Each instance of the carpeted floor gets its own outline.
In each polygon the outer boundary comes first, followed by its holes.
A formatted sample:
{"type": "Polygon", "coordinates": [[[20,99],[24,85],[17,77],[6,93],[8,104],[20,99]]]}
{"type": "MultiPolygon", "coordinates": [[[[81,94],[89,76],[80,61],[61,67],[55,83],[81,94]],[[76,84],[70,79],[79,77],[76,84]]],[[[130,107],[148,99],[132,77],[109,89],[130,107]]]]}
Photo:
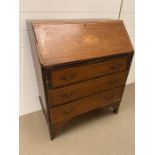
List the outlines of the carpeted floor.
{"type": "Polygon", "coordinates": [[[134,83],[126,86],[125,90],[119,111],[117,115],[113,114],[109,109],[103,109],[97,110],[89,114],[84,117],[80,117],[74,120],[60,133],[57,136],[53,141],[50,140],[49,135],[47,124],[41,111],[33,113],[20,117],[20,155],[134,155],[134,148],[135,150],[134,141],[134,83]]]}

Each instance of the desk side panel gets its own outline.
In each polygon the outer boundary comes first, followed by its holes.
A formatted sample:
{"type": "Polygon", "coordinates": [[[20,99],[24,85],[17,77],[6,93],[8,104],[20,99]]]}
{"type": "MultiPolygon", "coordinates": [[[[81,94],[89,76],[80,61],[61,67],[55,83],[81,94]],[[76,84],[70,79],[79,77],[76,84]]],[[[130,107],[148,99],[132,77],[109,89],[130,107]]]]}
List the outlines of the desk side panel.
{"type": "Polygon", "coordinates": [[[43,69],[41,64],[40,61],[37,50],[37,43],[35,39],[35,37],[31,23],[32,22],[27,21],[28,35],[29,33],[30,44],[32,53],[33,61],[35,69],[35,72],[37,80],[39,93],[39,99],[43,110],[43,114],[44,113],[47,120],[47,122],[49,118],[48,115],[48,109],[46,101],[45,89],[44,84],[43,77],[44,79],[43,73],[43,69]]]}

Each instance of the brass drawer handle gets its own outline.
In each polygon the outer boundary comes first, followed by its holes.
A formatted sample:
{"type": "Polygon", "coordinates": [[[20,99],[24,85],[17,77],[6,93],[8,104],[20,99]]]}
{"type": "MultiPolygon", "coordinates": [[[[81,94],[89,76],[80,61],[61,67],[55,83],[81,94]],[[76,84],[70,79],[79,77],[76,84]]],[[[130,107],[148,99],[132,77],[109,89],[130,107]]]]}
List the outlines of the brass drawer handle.
{"type": "Polygon", "coordinates": [[[120,64],[115,64],[111,66],[111,70],[112,69],[116,71],[125,64],[123,63],[118,63],[120,64]]]}
{"type": "Polygon", "coordinates": [[[79,93],[79,91],[77,90],[72,90],[71,92],[67,93],[61,93],[60,96],[64,98],[67,98],[75,95],[79,93]]]}
{"type": "Polygon", "coordinates": [[[75,77],[76,77],[76,73],[75,72],[72,72],[65,74],[60,77],[60,79],[65,81],[69,81],[75,77]]]}
{"type": "Polygon", "coordinates": [[[63,110],[63,115],[66,115],[72,112],[73,112],[74,108],[73,107],[69,109],[66,109],[64,112],[63,110]]]}
{"type": "Polygon", "coordinates": [[[113,85],[117,84],[118,80],[115,79],[115,80],[109,82],[108,84],[113,85]]]}
{"type": "Polygon", "coordinates": [[[105,99],[109,100],[115,97],[115,95],[113,94],[110,95],[105,97],[105,99]]]}

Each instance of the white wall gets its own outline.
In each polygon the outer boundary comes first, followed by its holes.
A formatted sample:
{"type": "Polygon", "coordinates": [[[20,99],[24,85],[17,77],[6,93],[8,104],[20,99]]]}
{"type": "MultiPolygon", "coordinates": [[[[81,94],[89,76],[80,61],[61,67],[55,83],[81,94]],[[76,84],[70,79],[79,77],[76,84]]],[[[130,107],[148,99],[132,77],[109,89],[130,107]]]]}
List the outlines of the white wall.
{"type": "MultiPolygon", "coordinates": [[[[121,2],[121,0],[65,0],[20,0],[20,39],[19,48],[20,60],[19,59],[20,70],[20,115],[23,115],[41,109],[38,99],[38,95],[37,84],[34,69],[31,53],[26,25],[24,20],[31,19],[71,19],[75,18],[79,19],[84,18],[107,18],[116,19],[118,18],[121,2]]],[[[134,45],[134,0],[124,0],[122,10],[121,17],[124,21],[128,31],[131,39],[134,45]]],[[[131,83],[134,82],[134,63],[133,61],[129,77],[127,83],[131,83]]]]}
{"type": "MultiPolygon", "coordinates": [[[[120,18],[121,19],[125,22],[125,25],[129,34],[131,40],[134,47],[135,31],[135,18],[134,20],[135,14],[135,5],[134,7],[135,1],[133,0],[123,0],[123,4],[120,18]]],[[[131,83],[135,81],[134,77],[135,67],[135,61],[134,57],[132,63],[131,67],[127,81],[127,84],[131,83]]]]}

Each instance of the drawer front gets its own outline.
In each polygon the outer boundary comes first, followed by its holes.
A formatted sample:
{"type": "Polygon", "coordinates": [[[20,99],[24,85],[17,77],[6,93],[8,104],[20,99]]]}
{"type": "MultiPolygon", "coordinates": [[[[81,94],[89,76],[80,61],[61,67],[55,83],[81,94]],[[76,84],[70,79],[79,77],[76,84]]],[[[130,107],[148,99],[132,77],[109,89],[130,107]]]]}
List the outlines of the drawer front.
{"type": "Polygon", "coordinates": [[[95,94],[96,93],[100,92],[104,90],[116,87],[122,85],[124,85],[126,80],[127,72],[125,71],[126,72],[121,72],[105,76],[101,77],[96,79],[90,80],[72,85],[65,87],[60,88],[51,90],[48,91],[48,100],[50,104],[55,105],[61,104],[66,102],[75,100],[82,97],[95,94]]]}
{"type": "Polygon", "coordinates": [[[55,87],[60,86],[71,83],[84,80],[93,78],[99,76],[105,75],[110,73],[114,73],[116,72],[125,70],[127,67],[127,65],[128,57],[124,57],[122,58],[116,58],[112,60],[107,61],[93,64],[81,66],[69,68],[64,69],[55,71],[54,70],[51,74],[52,82],[52,86],[55,87]]]}
{"type": "Polygon", "coordinates": [[[52,108],[50,111],[51,116],[52,120],[52,123],[54,123],[69,119],[73,117],[77,116],[95,109],[103,106],[106,105],[119,101],[121,98],[123,90],[123,87],[120,87],[106,91],[103,92],[89,97],[84,98],[80,100],[66,104],[56,107],[52,108]]]}

